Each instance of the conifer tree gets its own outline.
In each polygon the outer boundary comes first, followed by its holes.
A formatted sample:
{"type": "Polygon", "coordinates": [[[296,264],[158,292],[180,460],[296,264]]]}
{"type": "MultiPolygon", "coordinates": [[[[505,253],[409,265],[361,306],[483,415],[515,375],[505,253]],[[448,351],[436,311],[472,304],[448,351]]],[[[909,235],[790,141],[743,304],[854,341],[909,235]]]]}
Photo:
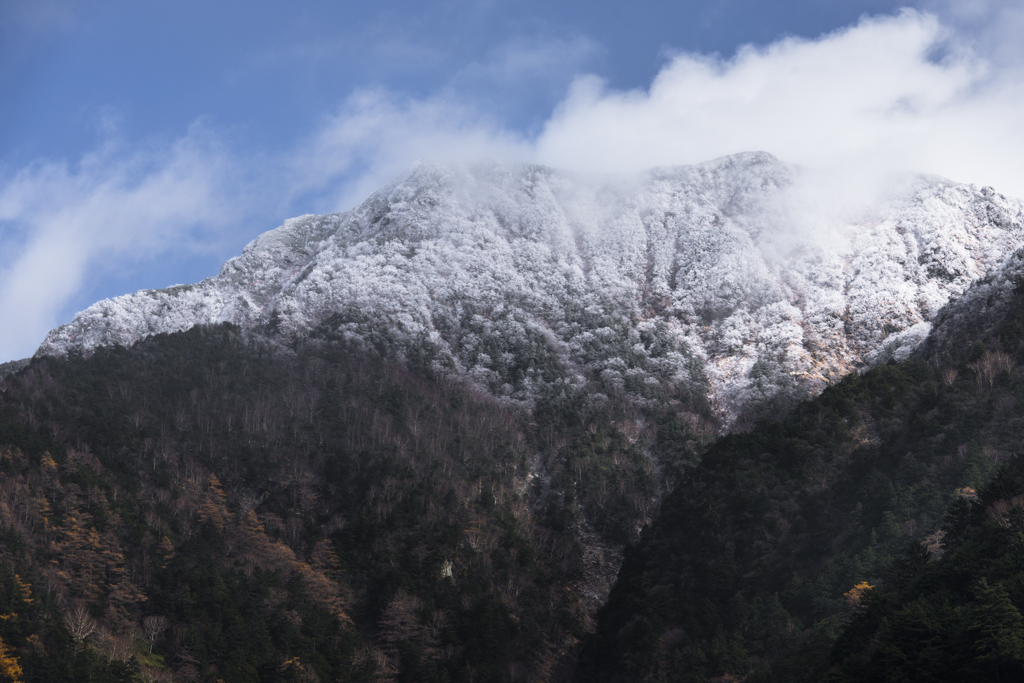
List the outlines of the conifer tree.
{"type": "Polygon", "coordinates": [[[1011,669],[1019,674],[1024,674],[1024,619],[1011,601],[1007,592],[1000,584],[990,585],[983,577],[975,586],[977,601],[970,629],[978,634],[975,643],[975,649],[979,654],[978,660],[994,663],[998,680],[1002,671],[1011,669]]]}

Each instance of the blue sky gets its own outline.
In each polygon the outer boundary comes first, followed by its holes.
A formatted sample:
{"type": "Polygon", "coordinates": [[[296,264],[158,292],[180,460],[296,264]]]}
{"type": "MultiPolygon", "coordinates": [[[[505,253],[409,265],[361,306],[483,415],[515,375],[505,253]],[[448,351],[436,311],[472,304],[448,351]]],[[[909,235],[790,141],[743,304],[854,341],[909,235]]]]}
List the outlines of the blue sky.
{"type": "Polygon", "coordinates": [[[878,0],[552,2],[260,2],[0,0],[0,260],[0,361],[30,355],[47,331],[99,298],[206,278],[254,237],[292,215],[344,210],[420,158],[513,159],[588,170],[631,171],[657,164],[691,163],[746,149],[762,149],[799,164],[930,171],[1024,196],[1024,172],[1017,168],[1024,143],[1018,122],[1022,109],[1021,3],[987,1],[895,3],[878,0]]]}

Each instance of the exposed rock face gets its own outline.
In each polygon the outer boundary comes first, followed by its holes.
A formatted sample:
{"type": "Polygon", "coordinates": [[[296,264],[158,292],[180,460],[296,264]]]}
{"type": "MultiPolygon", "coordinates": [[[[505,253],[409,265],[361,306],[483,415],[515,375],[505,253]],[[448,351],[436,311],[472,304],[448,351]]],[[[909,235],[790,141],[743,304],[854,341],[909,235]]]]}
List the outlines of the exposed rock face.
{"type": "Polygon", "coordinates": [[[247,327],[266,325],[284,335],[299,335],[326,322],[351,339],[465,375],[510,403],[530,408],[539,400],[579,395],[585,386],[590,402],[628,395],[633,400],[706,396],[727,425],[753,406],[766,407],[821,391],[828,381],[877,357],[904,356],[926,335],[936,311],[1024,244],[1024,204],[990,191],[934,178],[912,178],[872,211],[844,221],[817,221],[800,212],[795,190],[807,173],[762,153],[748,153],[687,167],[657,169],[627,181],[590,181],[534,165],[487,165],[453,168],[425,163],[346,213],[295,218],[256,239],[212,277],[197,284],[141,292],[96,303],[50,334],[37,353],[60,354],[115,343],[128,345],[147,335],[183,330],[200,323],[232,322],[247,327]]]}

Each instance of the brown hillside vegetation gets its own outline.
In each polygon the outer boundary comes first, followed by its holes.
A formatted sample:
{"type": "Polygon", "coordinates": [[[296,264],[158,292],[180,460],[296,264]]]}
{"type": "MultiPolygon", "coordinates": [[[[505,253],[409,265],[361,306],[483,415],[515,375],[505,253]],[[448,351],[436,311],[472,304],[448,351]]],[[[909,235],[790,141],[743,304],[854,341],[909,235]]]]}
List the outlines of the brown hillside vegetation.
{"type": "MultiPolygon", "coordinates": [[[[630,539],[655,509],[658,485],[653,462],[639,450],[655,442],[652,420],[621,406],[588,413],[570,396],[553,396],[539,419],[511,413],[470,387],[321,338],[284,350],[224,327],[154,338],[130,349],[101,350],[90,358],[44,359],[4,381],[0,401],[0,552],[5,618],[0,634],[30,680],[417,681],[555,680],[570,673],[577,646],[615,568],[614,549],[630,539]]],[[[686,458],[699,446],[683,421],[668,421],[660,425],[663,440],[686,458]]],[[[675,460],[666,457],[665,484],[672,481],[675,460]]]]}

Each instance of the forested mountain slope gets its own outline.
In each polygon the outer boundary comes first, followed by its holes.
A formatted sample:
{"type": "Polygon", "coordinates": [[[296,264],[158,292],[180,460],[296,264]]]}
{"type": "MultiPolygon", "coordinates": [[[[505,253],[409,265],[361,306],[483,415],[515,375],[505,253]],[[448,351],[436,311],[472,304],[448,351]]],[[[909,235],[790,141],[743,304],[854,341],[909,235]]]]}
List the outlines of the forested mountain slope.
{"type": "Polygon", "coordinates": [[[1002,609],[1007,623],[1019,623],[1024,605],[1020,568],[1020,475],[1010,473],[1001,485],[988,483],[998,468],[1024,450],[1024,284],[1019,255],[939,315],[935,332],[914,358],[848,376],[780,422],[760,423],[752,432],[723,437],[685,474],[638,545],[627,549],[623,568],[581,661],[578,681],[702,681],[728,674],[752,681],[965,680],[1024,671],[1024,649],[1011,638],[997,652],[979,621],[985,609],[1002,609]],[[876,586],[867,612],[857,611],[865,586],[876,586]],[[957,514],[938,532],[951,503],[957,514]],[[929,562],[944,551],[948,552],[934,568],[929,562]]]}
{"type": "Polygon", "coordinates": [[[256,239],[215,277],[197,283],[99,301],[48,336],[38,353],[59,355],[116,343],[128,345],[151,334],[184,330],[196,324],[234,323],[246,329],[268,325],[285,339],[298,338],[331,318],[336,332],[386,355],[422,357],[434,367],[476,384],[509,407],[531,410],[552,396],[573,395],[595,406],[624,395],[641,404],[671,399],[709,404],[723,424],[746,423],[815,393],[879,353],[903,355],[926,335],[928,322],[941,306],[1024,244],[1024,204],[991,191],[930,177],[904,177],[876,202],[843,212],[818,209],[834,199],[816,175],[761,153],[745,153],[689,167],[656,169],[632,178],[584,178],[537,166],[491,164],[465,167],[422,164],[346,213],[295,218],[256,239]]]}
{"type": "MultiPolygon", "coordinates": [[[[828,680],[837,683],[902,680],[911,681],[1017,681],[1024,677],[1024,458],[1017,454],[977,496],[962,497],[951,508],[941,532],[941,544],[930,551],[926,547],[912,546],[894,563],[884,584],[859,594],[850,620],[829,654],[828,680]]],[[[810,666],[803,652],[778,665],[764,680],[817,681],[810,666]]]]}
{"type": "Polygon", "coordinates": [[[627,404],[608,404],[601,412],[548,408],[532,423],[466,382],[359,350],[327,326],[287,349],[259,334],[226,325],[149,338],[130,348],[99,348],[90,357],[36,358],[29,367],[0,380],[0,640],[20,661],[25,681],[218,680],[226,681],[471,681],[564,680],[572,674],[577,647],[619,566],[617,551],[653,514],[659,480],[653,459],[660,441],[692,458],[696,436],[666,411],[662,438],[638,428],[638,416],[627,404]]]}

